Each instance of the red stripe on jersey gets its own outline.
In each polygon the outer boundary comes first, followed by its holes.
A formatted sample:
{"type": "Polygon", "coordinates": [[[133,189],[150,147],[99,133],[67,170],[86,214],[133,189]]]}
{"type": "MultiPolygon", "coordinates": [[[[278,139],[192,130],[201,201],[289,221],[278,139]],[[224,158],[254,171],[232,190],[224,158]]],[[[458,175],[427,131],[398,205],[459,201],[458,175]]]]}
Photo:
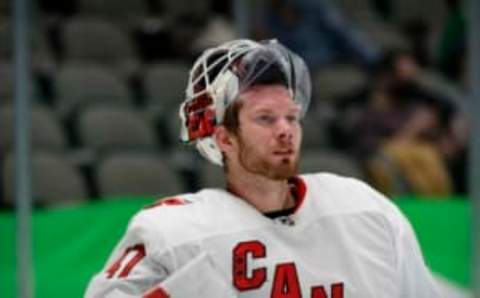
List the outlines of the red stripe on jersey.
{"type": "Polygon", "coordinates": [[[137,244],[137,245],[126,248],[122,256],[109,267],[106,272],[107,274],[107,279],[111,278],[115,275],[117,271],[121,269],[122,264],[128,255],[133,251],[137,252],[132,259],[128,262],[121,272],[118,277],[123,278],[127,277],[130,272],[136,264],[140,262],[146,255],[145,248],[143,244],[137,244]]]}
{"type": "Polygon", "coordinates": [[[307,188],[306,184],[301,177],[293,177],[288,180],[291,187],[291,192],[295,199],[295,207],[292,213],[292,214],[298,211],[303,203],[306,195],[307,188]]]}
{"type": "Polygon", "coordinates": [[[121,257],[114,262],[106,271],[107,275],[107,279],[109,279],[113,277],[115,273],[119,270],[123,261],[126,257],[129,252],[128,248],[127,250],[125,250],[121,257]]]}
{"type": "Polygon", "coordinates": [[[158,287],[154,288],[145,293],[142,298],[168,298],[170,297],[165,290],[161,287],[158,287]]]}
{"type": "Polygon", "coordinates": [[[138,251],[135,255],[128,263],[119,275],[119,278],[123,278],[128,276],[128,275],[135,265],[138,263],[146,256],[145,247],[143,244],[139,244],[127,250],[127,252],[132,251],[138,251]]]}
{"type": "Polygon", "coordinates": [[[186,204],[185,200],[179,197],[171,197],[169,198],[164,198],[160,199],[149,205],[143,208],[145,209],[149,209],[154,208],[160,206],[171,206],[182,205],[186,204]]]}

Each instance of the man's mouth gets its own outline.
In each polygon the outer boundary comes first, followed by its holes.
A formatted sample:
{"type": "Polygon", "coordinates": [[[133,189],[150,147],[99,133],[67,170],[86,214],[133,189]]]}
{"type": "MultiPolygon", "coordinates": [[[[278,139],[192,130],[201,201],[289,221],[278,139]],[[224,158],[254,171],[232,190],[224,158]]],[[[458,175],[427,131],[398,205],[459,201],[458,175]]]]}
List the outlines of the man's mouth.
{"type": "Polygon", "coordinates": [[[278,150],[274,151],[274,155],[281,156],[289,156],[293,154],[294,152],[294,150],[292,149],[281,149],[283,150],[278,150]]]}

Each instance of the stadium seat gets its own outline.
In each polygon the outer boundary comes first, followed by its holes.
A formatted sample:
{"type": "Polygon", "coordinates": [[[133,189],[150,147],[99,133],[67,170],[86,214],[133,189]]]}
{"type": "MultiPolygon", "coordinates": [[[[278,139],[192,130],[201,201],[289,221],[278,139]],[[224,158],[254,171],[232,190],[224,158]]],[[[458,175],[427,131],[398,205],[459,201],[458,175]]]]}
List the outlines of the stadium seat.
{"type": "Polygon", "coordinates": [[[375,10],[373,6],[373,1],[357,0],[334,0],[334,4],[348,17],[353,20],[371,19],[375,19],[377,18],[375,10]]]}
{"type": "MultiPolygon", "coordinates": [[[[87,188],[84,180],[77,168],[67,162],[62,155],[44,151],[34,152],[31,156],[31,170],[32,194],[35,204],[42,205],[53,206],[82,201],[87,199],[87,188]]],[[[12,153],[6,157],[4,165],[3,172],[6,202],[12,204],[14,200],[14,159],[12,153]]]]}
{"type": "MultiPolygon", "coordinates": [[[[46,30],[41,25],[34,23],[31,27],[30,31],[29,48],[30,62],[33,70],[41,71],[47,73],[51,73],[55,66],[55,63],[53,57],[52,52],[47,40],[46,30]]],[[[13,33],[13,28],[11,24],[13,24],[13,19],[9,18],[0,18],[0,60],[13,61],[14,46],[13,33]]]]}
{"type": "Polygon", "coordinates": [[[226,181],[223,167],[217,166],[206,160],[202,160],[199,173],[200,183],[201,188],[220,188],[225,189],[226,185],[226,181]]]}
{"type": "Polygon", "coordinates": [[[182,63],[163,63],[161,64],[154,65],[148,68],[145,73],[144,84],[147,106],[162,106],[164,110],[169,110],[173,107],[177,108],[184,98],[185,96],[185,89],[188,81],[189,67],[182,63]]]}
{"type": "Polygon", "coordinates": [[[204,16],[210,13],[211,0],[194,1],[184,0],[152,0],[157,2],[157,5],[161,7],[164,15],[168,17],[174,18],[185,15],[192,16],[204,16]]]}
{"type": "Polygon", "coordinates": [[[155,150],[158,146],[155,131],[147,119],[135,110],[117,106],[106,106],[94,106],[88,107],[80,114],[76,125],[81,142],[86,147],[101,151],[122,150],[155,150]]]}
{"type": "Polygon", "coordinates": [[[372,40],[374,42],[379,45],[379,47],[385,51],[394,50],[401,50],[403,51],[411,49],[411,45],[409,40],[406,37],[401,31],[400,29],[393,25],[380,20],[364,19],[359,21],[359,25],[368,35],[372,40]]]}
{"type": "Polygon", "coordinates": [[[175,169],[167,163],[168,157],[159,154],[137,153],[119,153],[108,156],[98,164],[97,175],[96,174],[100,195],[106,198],[118,197],[119,196],[152,195],[162,197],[179,193],[182,191],[181,182],[175,171],[175,169]]]}
{"type": "Polygon", "coordinates": [[[125,83],[119,78],[110,73],[108,68],[105,68],[100,65],[84,64],[65,64],[56,75],[55,83],[56,103],[57,111],[63,116],[70,116],[71,111],[96,103],[106,103],[118,105],[128,105],[132,104],[131,95],[130,91],[125,83]]]}
{"type": "Polygon", "coordinates": [[[418,1],[414,0],[394,0],[391,1],[393,16],[393,20],[396,24],[403,25],[407,22],[420,20],[427,24],[432,29],[443,25],[447,12],[447,1],[429,0],[418,1]]]}
{"type": "MultiPolygon", "coordinates": [[[[31,109],[31,116],[30,121],[31,131],[30,135],[32,148],[34,150],[47,150],[59,152],[63,151],[67,145],[66,137],[61,125],[53,112],[44,106],[33,106],[31,109]]],[[[14,133],[13,129],[14,121],[14,111],[12,106],[5,106],[0,109],[0,126],[2,129],[0,140],[0,151],[5,152],[11,150],[13,147],[13,139],[14,133]]]]}
{"type": "Polygon", "coordinates": [[[303,143],[302,148],[305,150],[316,150],[324,148],[329,146],[327,131],[327,122],[323,119],[315,115],[314,110],[312,110],[310,114],[305,117],[302,121],[303,131],[303,143]]]}
{"type": "Polygon", "coordinates": [[[181,142],[180,138],[181,120],[178,114],[178,112],[174,113],[172,109],[172,113],[165,114],[165,124],[167,131],[168,129],[167,135],[170,141],[171,141],[171,145],[175,146],[176,144],[180,144],[181,142]]]}
{"type": "Polygon", "coordinates": [[[301,173],[331,172],[332,173],[360,179],[365,179],[365,176],[360,166],[357,161],[347,155],[337,152],[323,150],[325,151],[314,151],[304,152],[301,158],[300,165],[301,173]]]}
{"type": "Polygon", "coordinates": [[[337,6],[345,15],[353,26],[357,27],[373,41],[376,44],[382,49],[387,51],[399,49],[402,50],[406,50],[410,47],[409,42],[396,26],[387,22],[379,15],[375,9],[373,1],[357,0],[335,0],[334,2],[337,6]]]}
{"type": "Polygon", "coordinates": [[[77,0],[78,11],[80,15],[96,17],[110,20],[120,25],[124,25],[126,29],[138,23],[140,19],[147,15],[146,1],[136,0],[124,0],[120,1],[114,0],[77,0]]]}
{"type": "Polygon", "coordinates": [[[136,72],[138,67],[138,63],[133,43],[128,35],[123,30],[112,23],[98,18],[77,17],[69,20],[65,25],[62,31],[62,38],[64,49],[64,55],[65,61],[86,63],[87,62],[101,64],[112,69],[122,77],[127,78],[136,72]]]}
{"type": "Polygon", "coordinates": [[[365,86],[367,83],[367,76],[359,69],[350,65],[337,65],[330,68],[318,71],[313,77],[313,96],[318,101],[333,101],[343,96],[349,95],[365,86]]]}

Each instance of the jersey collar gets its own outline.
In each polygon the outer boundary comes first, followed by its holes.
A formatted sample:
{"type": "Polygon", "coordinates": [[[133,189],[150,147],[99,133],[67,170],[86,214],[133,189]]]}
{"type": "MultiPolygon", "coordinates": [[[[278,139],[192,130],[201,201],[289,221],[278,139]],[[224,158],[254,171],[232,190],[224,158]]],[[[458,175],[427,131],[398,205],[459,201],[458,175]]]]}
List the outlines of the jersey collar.
{"type": "Polygon", "coordinates": [[[283,216],[288,216],[293,214],[297,212],[303,203],[306,193],[306,185],[301,177],[296,176],[289,179],[288,182],[290,189],[291,194],[292,194],[295,201],[295,205],[290,208],[269,212],[264,213],[265,216],[271,218],[275,218],[283,216]]]}

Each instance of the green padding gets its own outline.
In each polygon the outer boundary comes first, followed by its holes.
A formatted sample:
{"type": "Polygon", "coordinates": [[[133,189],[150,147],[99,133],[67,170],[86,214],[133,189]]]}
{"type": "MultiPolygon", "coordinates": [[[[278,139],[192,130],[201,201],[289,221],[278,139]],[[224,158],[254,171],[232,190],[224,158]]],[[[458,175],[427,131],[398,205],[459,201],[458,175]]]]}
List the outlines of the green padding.
{"type": "MultiPolygon", "coordinates": [[[[100,269],[114,246],[123,233],[129,218],[143,206],[152,202],[152,198],[125,198],[121,200],[105,200],[80,206],[49,210],[37,210],[33,217],[35,280],[35,297],[46,298],[82,297],[88,281],[93,274],[100,269]]],[[[399,200],[399,206],[410,219],[417,233],[427,261],[432,270],[461,285],[469,286],[470,243],[469,239],[469,204],[462,200],[455,200],[436,202],[429,201],[399,200]]],[[[14,234],[15,226],[13,213],[0,213],[0,296],[6,298],[15,297],[15,263],[14,234]]]]}
{"type": "Polygon", "coordinates": [[[470,203],[459,199],[453,199],[446,201],[399,200],[398,205],[407,216],[412,224],[415,230],[427,263],[432,270],[455,282],[460,285],[467,287],[471,285],[470,280],[471,240],[470,229],[470,203]]]}
{"type": "MultiPolygon", "coordinates": [[[[87,283],[93,273],[101,268],[111,250],[122,235],[130,217],[143,206],[151,202],[152,198],[125,198],[124,200],[102,201],[75,207],[36,211],[33,220],[33,238],[35,274],[35,297],[47,298],[82,297],[87,283]]],[[[14,297],[15,289],[14,272],[15,258],[13,237],[14,229],[14,220],[12,214],[0,214],[0,250],[0,297],[14,297]]]]}

